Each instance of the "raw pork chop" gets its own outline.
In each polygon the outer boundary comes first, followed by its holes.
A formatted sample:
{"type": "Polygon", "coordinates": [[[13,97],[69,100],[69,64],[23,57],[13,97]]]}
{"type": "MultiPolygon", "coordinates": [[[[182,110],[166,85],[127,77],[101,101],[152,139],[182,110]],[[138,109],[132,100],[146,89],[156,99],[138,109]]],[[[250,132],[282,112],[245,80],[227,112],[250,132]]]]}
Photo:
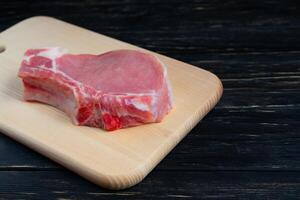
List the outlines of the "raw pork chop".
{"type": "Polygon", "coordinates": [[[168,81],[166,67],[155,56],[134,50],[120,50],[112,51],[99,55],[82,54],[78,55],[67,54],[65,49],[59,48],[45,48],[43,49],[30,49],[26,51],[18,75],[23,79],[24,89],[24,99],[28,101],[37,101],[49,104],[60,109],[70,116],[73,122],[77,125],[84,125],[96,127],[100,127],[106,130],[111,130],[153,122],[160,122],[172,107],[171,89],[168,81]]]}

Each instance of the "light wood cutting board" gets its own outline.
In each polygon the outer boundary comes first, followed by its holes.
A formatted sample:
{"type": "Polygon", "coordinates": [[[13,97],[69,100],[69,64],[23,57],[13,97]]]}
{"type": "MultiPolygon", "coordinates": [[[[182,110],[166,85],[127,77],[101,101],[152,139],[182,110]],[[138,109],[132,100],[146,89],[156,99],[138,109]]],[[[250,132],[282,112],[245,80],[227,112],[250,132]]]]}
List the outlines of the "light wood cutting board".
{"type": "Polygon", "coordinates": [[[22,86],[17,74],[24,51],[29,48],[34,48],[60,46],[69,49],[73,54],[86,53],[97,54],[116,49],[140,49],[140,48],[61,21],[53,18],[40,16],[27,19],[13,26],[0,34],[0,48],[5,46],[5,50],[0,55],[0,130],[5,134],[57,162],[93,182],[103,187],[113,189],[123,189],[134,185],[141,181],[214,106],[222,95],[222,85],[219,79],[211,73],[182,62],[160,55],[156,54],[167,66],[174,95],[175,107],[167,117],[160,123],[151,124],[109,132],[96,128],[75,126],[64,113],[50,106],[37,103],[30,103],[22,101],[22,86]]]}

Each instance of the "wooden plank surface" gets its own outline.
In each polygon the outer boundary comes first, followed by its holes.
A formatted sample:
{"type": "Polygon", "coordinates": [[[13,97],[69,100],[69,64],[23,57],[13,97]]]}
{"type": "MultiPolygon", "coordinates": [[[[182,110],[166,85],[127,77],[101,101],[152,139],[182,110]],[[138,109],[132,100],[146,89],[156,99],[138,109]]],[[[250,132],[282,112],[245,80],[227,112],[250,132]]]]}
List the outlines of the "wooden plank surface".
{"type": "MultiPolygon", "coordinates": [[[[300,4],[296,1],[262,1],[258,0],[248,1],[231,0],[227,1],[181,1],[173,0],[166,2],[150,0],[146,2],[131,0],[122,1],[54,2],[37,2],[30,5],[22,1],[0,1],[0,30],[3,30],[21,20],[34,15],[51,15],[75,24],[178,59],[214,72],[222,79],[225,89],[222,100],[212,112],[198,125],[191,132],[157,167],[141,184],[128,190],[113,193],[103,190],[72,174],[66,175],[61,167],[6,137],[0,137],[0,170],[7,178],[17,174],[23,174],[20,179],[13,179],[8,182],[2,182],[0,198],[5,194],[15,199],[24,193],[31,191],[40,197],[47,197],[50,193],[55,195],[56,188],[41,187],[38,180],[53,181],[61,187],[67,181],[72,188],[64,194],[53,196],[69,199],[77,199],[81,197],[85,199],[124,199],[124,193],[136,192],[132,199],[154,199],[153,194],[158,191],[162,199],[183,199],[178,194],[204,199],[299,199],[299,132],[299,108],[300,60],[299,32],[300,28],[300,4]],[[195,175],[199,173],[208,174],[208,170],[219,174],[205,178],[195,175]],[[91,191],[102,194],[96,197],[92,196],[91,191]],[[191,173],[191,176],[182,176],[182,173],[191,173]],[[228,173],[228,176],[220,176],[219,173],[228,173]],[[169,182],[170,178],[180,180],[169,182]],[[23,179],[28,180],[27,184],[23,184],[23,179]],[[235,176],[235,184],[231,184],[235,176]],[[169,175],[170,169],[173,173],[169,175]]],[[[30,196],[23,194],[23,198],[30,196]]]]}
{"type": "Polygon", "coordinates": [[[258,199],[295,199],[300,197],[299,185],[300,177],[294,172],[283,172],[283,173],[269,172],[182,172],[180,177],[177,177],[176,172],[172,171],[156,171],[152,173],[142,182],[129,190],[118,191],[118,192],[106,190],[99,190],[99,187],[87,182],[83,184],[84,180],[77,176],[67,171],[40,171],[36,172],[26,171],[17,172],[12,171],[8,172],[0,172],[0,196],[4,199],[43,199],[47,196],[47,199],[139,199],[258,199]],[[28,179],[29,175],[32,179],[28,179]],[[42,177],[48,177],[43,179],[42,177]]]}

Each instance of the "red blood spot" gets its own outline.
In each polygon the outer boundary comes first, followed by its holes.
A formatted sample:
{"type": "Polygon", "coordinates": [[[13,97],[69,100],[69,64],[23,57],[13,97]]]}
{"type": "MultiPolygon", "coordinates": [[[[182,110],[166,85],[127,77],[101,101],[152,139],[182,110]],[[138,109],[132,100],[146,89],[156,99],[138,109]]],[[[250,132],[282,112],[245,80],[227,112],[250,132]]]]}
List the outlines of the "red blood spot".
{"type": "Polygon", "coordinates": [[[81,123],[85,122],[85,121],[92,113],[91,111],[93,110],[89,107],[91,106],[85,106],[87,107],[82,107],[79,109],[77,119],[79,123],[81,123]]]}
{"type": "Polygon", "coordinates": [[[109,131],[115,130],[121,128],[121,122],[119,117],[110,115],[111,114],[104,114],[102,117],[104,123],[102,124],[104,124],[104,128],[109,131]]]}

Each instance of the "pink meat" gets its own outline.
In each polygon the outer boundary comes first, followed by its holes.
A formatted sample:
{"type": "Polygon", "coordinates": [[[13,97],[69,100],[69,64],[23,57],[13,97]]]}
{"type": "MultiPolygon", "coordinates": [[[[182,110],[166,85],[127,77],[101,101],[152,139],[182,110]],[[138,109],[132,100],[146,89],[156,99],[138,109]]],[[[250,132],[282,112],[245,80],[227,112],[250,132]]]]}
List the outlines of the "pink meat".
{"type": "Polygon", "coordinates": [[[45,103],[58,108],[65,112],[72,120],[77,125],[83,125],[96,127],[100,127],[106,130],[112,130],[154,122],[160,122],[163,118],[172,108],[172,98],[170,86],[168,81],[166,67],[155,56],[135,50],[120,50],[112,51],[99,55],[79,54],[81,55],[66,54],[67,51],[61,48],[45,48],[43,49],[30,49],[26,51],[18,75],[23,80],[24,88],[24,99],[27,101],[35,101],[45,103]]]}

